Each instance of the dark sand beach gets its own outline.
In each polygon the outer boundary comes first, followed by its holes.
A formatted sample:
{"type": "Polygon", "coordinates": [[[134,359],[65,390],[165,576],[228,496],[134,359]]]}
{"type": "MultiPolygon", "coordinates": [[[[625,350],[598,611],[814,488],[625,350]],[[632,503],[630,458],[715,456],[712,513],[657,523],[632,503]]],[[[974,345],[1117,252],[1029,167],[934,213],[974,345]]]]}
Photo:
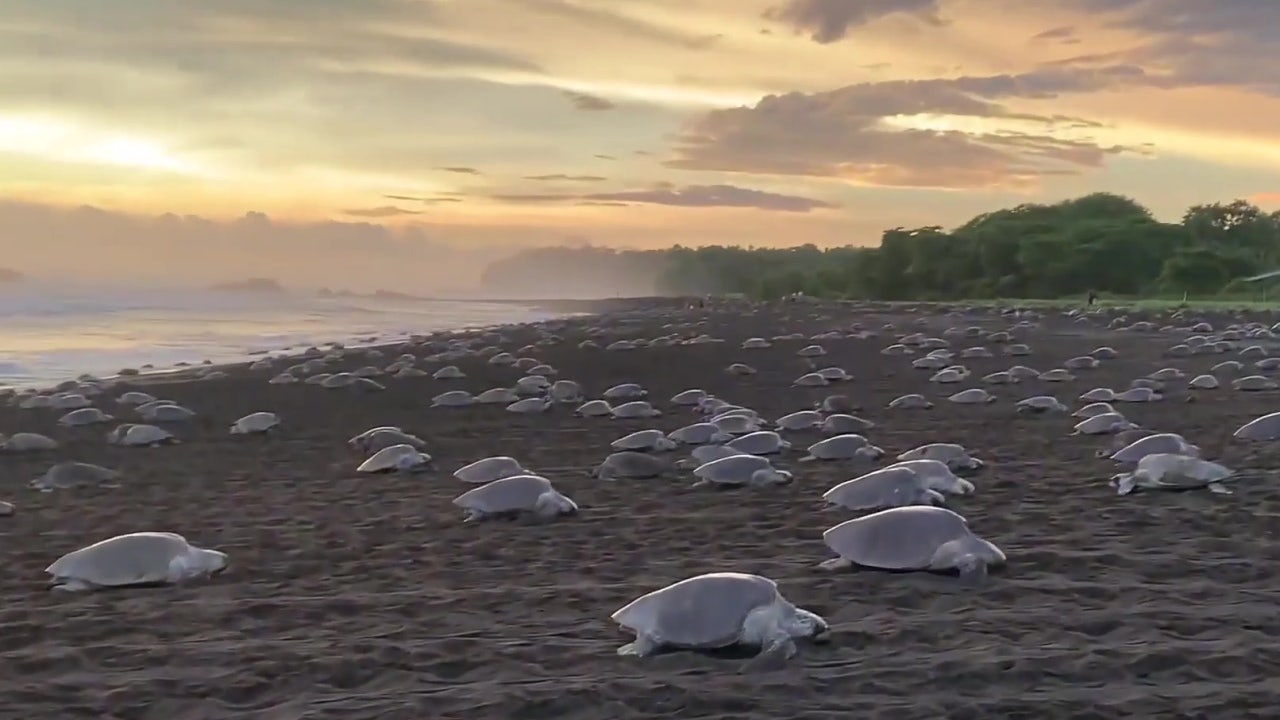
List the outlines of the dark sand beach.
{"type": "MultiPolygon", "coordinates": [[[[806,365],[794,353],[808,341],[783,341],[766,350],[740,350],[744,338],[894,324],[939,335],[951,325],[1006,329],[1012,322],[984,309],[963,317],[877,306],[782,304],[758,308],[626,312],[615,302],[615,315],[557,322],[563,341],[535,353],[594,397],[615,382],[640,382],[665,415],[655,420],[580,419],[567,406],[526,418],[501,407],[428,408],[432,395],[510,385],[523,373],[474,358],[457,361],[468,379],[380,378],[389,390],[371,394],[265,382],[275,372],[231,368],[227,380],[153,383],[144,389],[200,412],[191,423],[170,425],[183,444],[149,450],[106,445],[106,426],[69,430],[57,426],[59,411],[0,408],[0,433],[40,431],[64,443],[56,452],[0,456],[0,498],[17,504],[17,514],[0,520],[0,717],[111,720],[545,718],[549,720],[626,720],[630,718],[972,718],[1269,717],[1280,707],[1280,538],[1280,484],[1242,483],[1231,497],[1202,492],[1115,495],[1105,480],[1119,468],[1094,454],[1109,438],[1070,436],[1073,419],[1016,415],[1014,401],[1047,392],[1076,409],[1076,395],[1099,385],[1118,388],[1165,365],[1196,374],[1235,354],[1160,357],[1183,333],[1115,333],[1047,312],[1039,329],[1019,334],[1034,355],[960,360],[975,373],[970,383],[938,387],[904,358],[880,355],[895,334],[820,341],[829,353],[817,366],[841,365],[856,379],[816,390],[791,387],[806,365]],[[866,435],[894,455],[926,442],[959,442],[987,463],[974,494],[951,502],[977,532],[1006,551],[1010,563],[975,590],[947,576],[870,572],[826,573],[813,566],[831,556],[820,533],[854,514],[821,506],[826,488],[880,465],[794,463],[817,434],[787,433],[796,446],[782,460],[797,474],[789,486],[730,492],[690,490],[688,478],[605,483],[587,476],[614,439],[646,426],[674,430],[698,417],[666,399],[695,386],[775,419],[833,393],[848,393],[877,426],[866,435]],[[639,661],[614,654],[627,639],[608,616],[634,597],[690,575],[728,569],[767,574],[795,604],[823,613],[835,631],[828,645],[806,644],[784,672],[738,675],[739,659],[679,652],[639,661]],[[167,529],[231,555],[232,567],[211,581],[176,587],[77,594],[49,593],[43,568],[62,554],[114,534],[167,529]],[[451,500],[467,488],[450,474],[469,461],[496,454],[509,454],[548,477],[583,508],[578,516],[543,525],[503,522],[465,524],[451,500]],[[349,437],[377,425],[398,425],[424,439],[440,470],[422,475],[358,476],[349,437]],[[1121,356],[1068,382],[992,386],[1000,401],[983,406],[947,404],[944,397],[1016,362],[1046,370],[1103,344],[1121,356]],[[124,472],[123,486],[37,493],[26,484],[56,461],[95,462],[124,472]],[[612,352],[577,347],[594,325],[608,328],[600,340],[706,332],[727,342],[612,352]],[[234,419],[260,409],[277,412],[285,423],[277,435],[237,437],[226,432],[234,419]],[[922,392],[937,404],[931,411],[888,411],[885,404],[906,392],[922,392]],[[735,360],[760,371],[744,378],[723,371],[735,360]]],[[[1228,387],[1121,408],[1132,421],[1201,444],[1206,457],[1243,469],[1275,469],[1280,450],[1230,440],[1238,425],[1280,407],[1280,392],[1235,392],[1228,387]]],[[[539,336],[531,327],[505,330],[511,353],[539,336]]],[[[110,400],[117,388],[96,403],[125,421],[133,415],[110,400]]],[[[335,369],[369,364],[354,350],[335,369]]],[[[1220,329],[1233,318],[1201,314],[1220,329]]]]}

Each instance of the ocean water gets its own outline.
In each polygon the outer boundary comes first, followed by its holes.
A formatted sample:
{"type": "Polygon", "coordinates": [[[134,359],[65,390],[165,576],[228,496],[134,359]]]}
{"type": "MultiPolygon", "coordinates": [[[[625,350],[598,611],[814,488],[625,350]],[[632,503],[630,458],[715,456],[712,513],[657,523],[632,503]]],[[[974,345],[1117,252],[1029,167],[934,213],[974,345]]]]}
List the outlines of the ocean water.
{"type": "Polygon", "coordinates": [[[372,335],[387,343],[415,333],[544,320],[555,316],[535,308],[503,303],[398,300],[366,297],[324,297],[300,294],[273,296],[181,289],[62,288],[25,284],[0,288],[0,387],[48,386],[87,373],[103,376],[149,364],[157,371],[176,368],[179,363],[234,362],[335,341],[353,345],[372,335]]]}

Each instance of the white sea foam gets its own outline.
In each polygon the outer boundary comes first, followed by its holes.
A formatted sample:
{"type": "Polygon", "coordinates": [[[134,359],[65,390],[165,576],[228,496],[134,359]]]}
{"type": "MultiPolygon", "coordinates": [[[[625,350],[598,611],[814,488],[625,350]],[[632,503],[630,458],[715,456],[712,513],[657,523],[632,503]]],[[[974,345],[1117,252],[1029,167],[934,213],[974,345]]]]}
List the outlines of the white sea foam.
{"type": "Polygon", "coordinates": [[[401,300],[364,297],[323,297],[299,294],[268,295],[155,288],[69,288],[26,283],[0,289],[0,386],[46,386],[86,373],[109,376],[126,367],[152,366],[159,371],[182,364],[233,362],[334,341],[354,344],[373,335],[385,343],[415,333],[546,319],[552,315],[529,307],[500,303],[401,300]]]}

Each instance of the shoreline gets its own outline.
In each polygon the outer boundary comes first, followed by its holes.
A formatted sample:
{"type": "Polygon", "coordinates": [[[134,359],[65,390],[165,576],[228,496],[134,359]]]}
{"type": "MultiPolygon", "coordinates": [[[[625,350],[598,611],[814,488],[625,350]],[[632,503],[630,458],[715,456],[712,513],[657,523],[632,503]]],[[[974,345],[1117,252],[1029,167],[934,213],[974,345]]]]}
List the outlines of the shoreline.
{"type": "Polygon", "coordinates": [[[335,333],[336,337],[318,339],[306,346],[294,345],[268,349],[248,350],[229,359],[190,361],[180,365],[157,366],[152,363],[141,363],[135,366],[125,365],[109,371],[93,371],[87,368],[76,368],[63,377],[0,380],[0,397],[34,390],[39,393],[51,392],[60,384],[85,378],[102,381],[146,383],[169,382],[200,378],[194,376],[207,372],[245,367],[266,357],[274,360],[299,358],[312,347],[323,348],[338,344],[351,349],[375,349],[403,344],[416,335],[479,332],[507,326],[542,322],[564,318],[598,315],[648,300],[640,299],[591,300],[547,300],[535,301],[515,300],[421,299],[425,302],[477,305],[506,305],[524,309],[527,313],[544,317],[508,322],[452,325],[430,329],[372,335],[350,332],[344,338],[342,333],[335,333]],[[134,370],[139,372],[121,375],[120,370],[134,370]]]}

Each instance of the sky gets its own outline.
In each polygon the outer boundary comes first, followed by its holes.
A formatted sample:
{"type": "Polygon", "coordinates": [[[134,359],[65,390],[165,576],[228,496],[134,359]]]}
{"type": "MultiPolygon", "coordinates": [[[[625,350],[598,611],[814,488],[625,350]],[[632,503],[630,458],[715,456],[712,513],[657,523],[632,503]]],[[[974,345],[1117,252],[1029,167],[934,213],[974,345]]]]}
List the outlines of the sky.
{"type": "Polygon", "coordinates": [[[1170,220],[1192,204],[1244,197],[1280,209],[1280,2],[1263,0],[255,0],[11,0],[0,5],[0,262],[25,272],[224,280],[253,274],[331,286],[416,288],[465,284],[488,259],[526,246],[586,242],[609,246],[875,244],[887,227],[958,224],[975,214],[1024,202],[1050,202],[1099,190],[1128,194],[1170,220]]]}

